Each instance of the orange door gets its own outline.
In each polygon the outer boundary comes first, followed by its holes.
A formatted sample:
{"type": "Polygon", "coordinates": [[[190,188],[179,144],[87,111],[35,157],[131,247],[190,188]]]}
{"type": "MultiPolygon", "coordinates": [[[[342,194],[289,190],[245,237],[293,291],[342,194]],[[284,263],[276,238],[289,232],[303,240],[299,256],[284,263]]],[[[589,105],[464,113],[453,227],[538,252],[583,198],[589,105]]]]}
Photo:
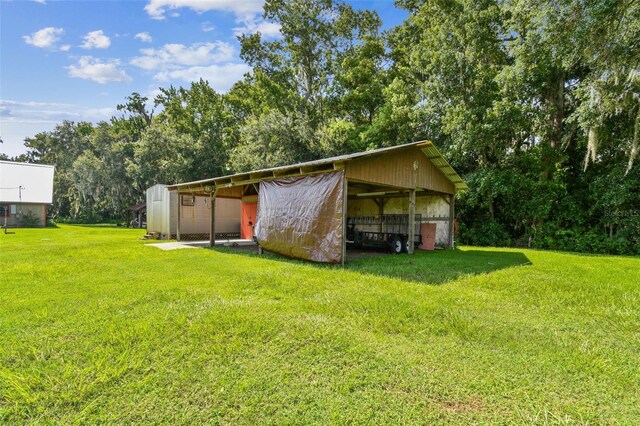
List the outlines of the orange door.
{"type": "Polygon", "coordinates": [[[422,244],[417,248],[423,250],[434,250],[435,246],[436,230],[436,224],[432,223],[421,223],[422,244]]]}
{"type": "Polygon", "coordinates": [[[253,227],[255,224],[257,213],[257,202],[242,202],[241,207],[241,239],[253,239],[253,227]]]}

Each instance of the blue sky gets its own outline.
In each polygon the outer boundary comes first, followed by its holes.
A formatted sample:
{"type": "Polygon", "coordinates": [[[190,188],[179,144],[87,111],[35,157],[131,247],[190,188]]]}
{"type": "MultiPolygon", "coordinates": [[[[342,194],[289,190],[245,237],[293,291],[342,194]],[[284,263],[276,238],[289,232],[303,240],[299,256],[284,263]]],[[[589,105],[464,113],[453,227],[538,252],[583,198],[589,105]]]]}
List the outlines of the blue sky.
{"type": "MultiPolygon", "coordinates": [[[[116,113],[116,105],[134,91],[153,99],[159,87],[186,86],[192,81],[205,77],[217,91],[225,92],[250,69],[239,57],[237,34],[260,31],[264,36],[274,38],[279,36],[278,26],[261,18],[263,0],[173,0],[121,1],[0,1],[0,135],[4,142],[0,147],[0,152],[13,156],[24,152],[23,139],[39,132],[49,130],[64,120],[95,122],[108,119],[116,113]]],[[[350,1],[354,7],[378,10],[386,29],[398,25],[406,16],[406,12],[396,9],[390,1],[350,1]]]]}

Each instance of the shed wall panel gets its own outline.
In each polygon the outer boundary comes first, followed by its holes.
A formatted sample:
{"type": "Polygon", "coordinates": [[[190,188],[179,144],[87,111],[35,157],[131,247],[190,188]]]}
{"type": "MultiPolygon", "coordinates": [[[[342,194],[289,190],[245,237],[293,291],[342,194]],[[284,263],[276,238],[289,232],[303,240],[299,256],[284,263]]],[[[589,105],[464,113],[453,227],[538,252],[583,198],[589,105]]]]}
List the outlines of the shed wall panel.
{"type": "Polygon", "coordinates": [[[220,188],[218,189],[217,198],[241,198],[243,194],[243,187],[241,186],[235,186],[237,187],[225,188],[220,188]]]}
{"type": "Polygon", "coordinates": [[[146,193],[147,209],[147,232],[157,232],[166,238],[169,232],[167,217],[167,213],[169,210],[169,193],[165,185],[155,185],[147,189],[146,193]]]}
{"type": "MultiPolygon", "coordinates": [[[[178,196],[177,191],[169,191],[165,185],[155,185],[147,190],[147,232],[159,232],[163,238],[169,238],[171,234],[176,234],[177,228],[178,196]]],[[[181,234],[206,234],[210,232],[210,200],[208,196],[195,196],[194,206],[186,206],[180,205],[181,217],[181,234]]],[[[216,200],[216,233],[239,233],[240,227],[240,200],[221,198],[216,200]]]]}
{"type": "Polygon", "coordinates": [[[346,165],[347,179],[402,188],[422,188],[449,194],[455,194],[455,186],[418,148],[412,147],[403,150],[373,157],[366,157],[350,161],[346,165]]]}
{"type": "MultiPolygon", "coordinates": [[[[449,204],[440,196],[418,196],[416,199],[416,205],[415,214],[422,214],[422,223],[434,223],[436,226],[436,244],[442,246],[446,246],[448,242],[449,210],[449,204]]],[[[348,216],[373,215],[379,215],[379,208],[373,199],[350,199],[347,204],[348,208],[348,216]]],[[[384,209],[385,214],[409,214],[409,200],[407,196],[402,198],[391,198],[387,200],[384,209]]]]}
{"type": "MultiPolygon", "coordinates": [[[[181,218],[180,220],[181,234],[197,234],[210,232],[210,223],[211,207],[209,197],[195,196],[194,206],[186,206],[180,205],[181,218]]],[[[216,212],[216,233],[240,233],[240,199],[217,198],[215,204],[216,212]]],[[[171,221],[170,228],[172,233],[176,234],[177,224],[177,193],[172,190],[171,213],[171,221]]]]}

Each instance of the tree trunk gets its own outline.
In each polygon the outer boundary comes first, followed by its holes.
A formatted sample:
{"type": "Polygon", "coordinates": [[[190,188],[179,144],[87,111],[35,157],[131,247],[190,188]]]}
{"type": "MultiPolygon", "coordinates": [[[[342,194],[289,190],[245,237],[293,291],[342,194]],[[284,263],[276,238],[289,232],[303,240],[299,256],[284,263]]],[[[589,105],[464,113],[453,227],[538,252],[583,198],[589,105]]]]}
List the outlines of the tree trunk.
{"type": "Polygon", "coordinates": [[[551,100],[553,103],[551,107],[552,114],[551,121],[551,132],[550,144],[551,148],[556,149],[560,146],[563,132],[564,106],[564,95],[565,73],[561,71],[557,73],[556,80],[552,87],[551,100]]]}
{"type": "Polygon", "coordinates": [[[548,111],[548,125],[547,136],[548,146],[543,150],[541,180],[549,180],[553,175],[555,171],[555,165],[557,158],[557,151],[561,144],[563,133],[564,107],[564,94],[565,72],[561,70],[557,70],[553,74],[546,96],[546,107],[548,111]]]}

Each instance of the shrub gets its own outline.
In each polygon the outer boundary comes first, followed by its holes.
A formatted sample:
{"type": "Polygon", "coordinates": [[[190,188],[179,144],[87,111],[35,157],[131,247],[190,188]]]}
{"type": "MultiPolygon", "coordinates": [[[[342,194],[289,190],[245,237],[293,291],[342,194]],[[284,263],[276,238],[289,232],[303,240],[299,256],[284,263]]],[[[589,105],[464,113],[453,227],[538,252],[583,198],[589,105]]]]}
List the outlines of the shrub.
{"type": "Polygon", "coordinates": [[[38,217],[30,211],[28,211],[20,216],[19,223],[21,227],[37,227],[40,225],[40,221],[38,217]]]}
{"type": "Polygon", "coordinates": [[[473,227],[468,228],[461,223],[460,234],[460,242],[463,244],[467,244],[481,246],[508,246],[512,243],[509,234],[503,225],[494,220],[488,220],[483,222],[477,223],[473,227]]]}
{"type": "Polygon", "coordinates": [[[603,230],[571,228],[566,229],[554,223],[550,223],[543,226],[536,235],[532,242],[532,246],[536,248],[576,252],[599,254],[635,255],[640,254],[640,250],[634,242],[632,236],[618,235],[610,236],[603,230]]]}

